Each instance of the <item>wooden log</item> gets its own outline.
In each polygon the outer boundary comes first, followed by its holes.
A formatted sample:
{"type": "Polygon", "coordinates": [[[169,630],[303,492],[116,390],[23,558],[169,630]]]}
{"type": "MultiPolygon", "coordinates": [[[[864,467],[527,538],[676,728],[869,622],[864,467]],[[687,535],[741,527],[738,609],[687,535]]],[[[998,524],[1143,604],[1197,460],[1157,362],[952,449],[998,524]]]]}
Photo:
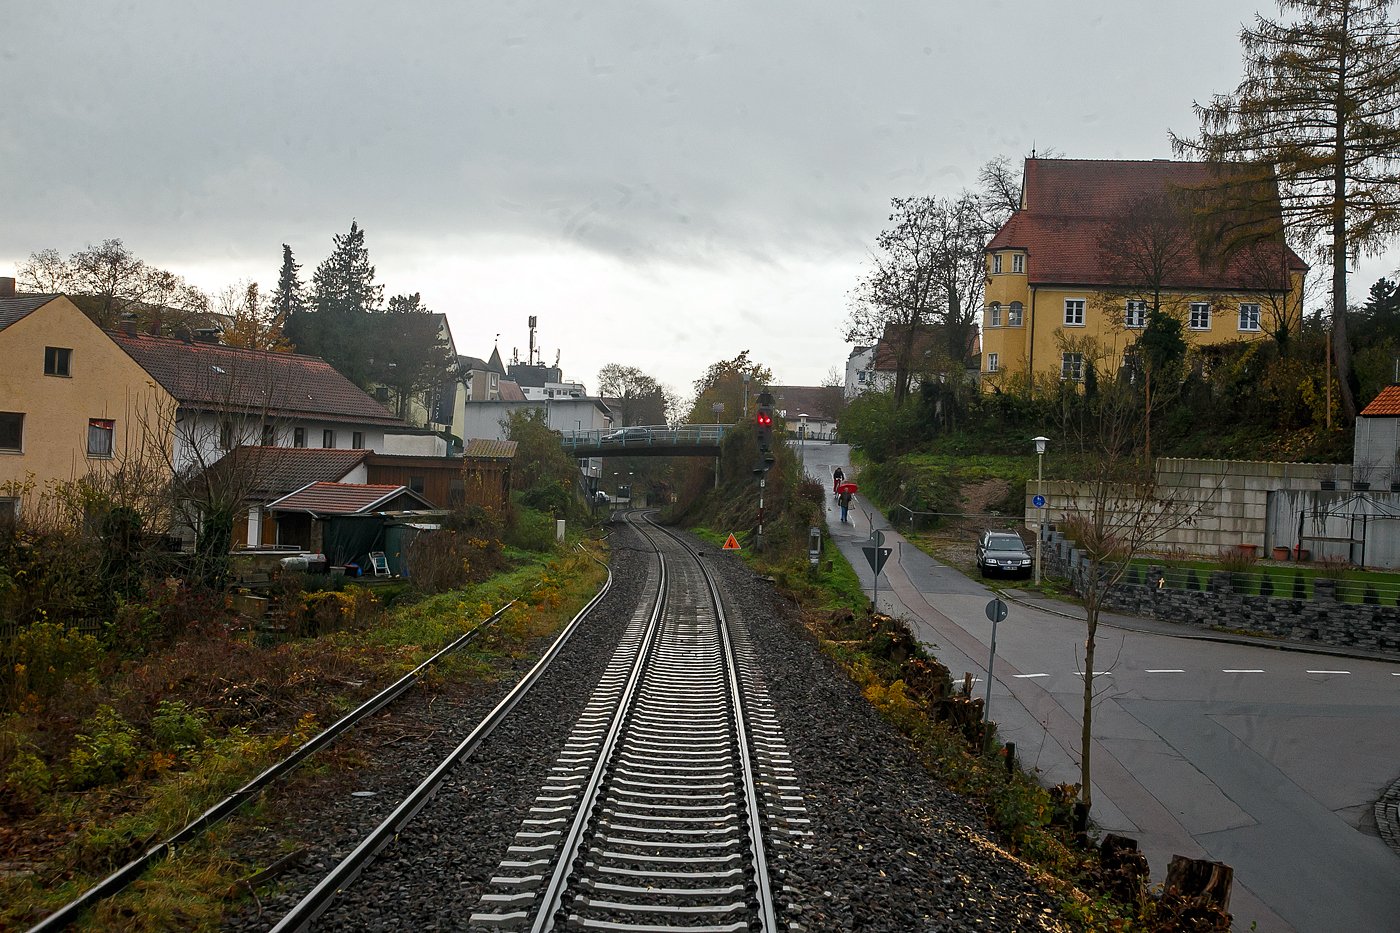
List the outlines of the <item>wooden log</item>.
{"type": "Polygon", "coordinates": [[[1224,863],[1193,859],[1175,854],[1169,863],[1165,885],[1166,892],[1174,891],[1189,902],[1198,905],[1213,905],[1223,912],[1228,912],[1233,876],[1233,869],[1224,863]]]}

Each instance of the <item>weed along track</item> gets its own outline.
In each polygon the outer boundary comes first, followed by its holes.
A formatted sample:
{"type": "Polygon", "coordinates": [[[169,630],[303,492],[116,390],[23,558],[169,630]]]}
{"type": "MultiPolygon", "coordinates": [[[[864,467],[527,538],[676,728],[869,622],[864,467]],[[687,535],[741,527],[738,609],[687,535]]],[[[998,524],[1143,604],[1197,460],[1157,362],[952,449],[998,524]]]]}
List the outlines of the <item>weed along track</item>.
{"type": "Polygon", "coordinates": [[[785,800],[798,801],[780,732],[757,691],[742,688],[749,672],[742,664],[739,637],[726,622],[719,590],[698,556],[679,539],[652,528],[642,531],[658,552],[656,586],[651,608],[640,607],[508,851],[470,923],[480,929],[582,929],[623,931],[698,930],[729,933],[778,930],[768,864],[771,839],[764,825],[770,815],[785,826],[805,824],[800,806],[784,808],[785,800]]]}

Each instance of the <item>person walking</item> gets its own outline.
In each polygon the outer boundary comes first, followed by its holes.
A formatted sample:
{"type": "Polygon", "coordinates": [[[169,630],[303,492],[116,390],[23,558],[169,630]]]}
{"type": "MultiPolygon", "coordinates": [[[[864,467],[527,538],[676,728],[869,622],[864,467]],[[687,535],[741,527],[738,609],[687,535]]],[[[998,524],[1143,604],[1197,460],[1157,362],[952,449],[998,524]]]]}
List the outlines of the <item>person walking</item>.
{"type": "Polygon", "coordinates": [[[853,497],[850,492],[844,492],[838,497],[838,501],[841,507],[841,521],[844,523],[848,522],[848,510],[853,497]]]}

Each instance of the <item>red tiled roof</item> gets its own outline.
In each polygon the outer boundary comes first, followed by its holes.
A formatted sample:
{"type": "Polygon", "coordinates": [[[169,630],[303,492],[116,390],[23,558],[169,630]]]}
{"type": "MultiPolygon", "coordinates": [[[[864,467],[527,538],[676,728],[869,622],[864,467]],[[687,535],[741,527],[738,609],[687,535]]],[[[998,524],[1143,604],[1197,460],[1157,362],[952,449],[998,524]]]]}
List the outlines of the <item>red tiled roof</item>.
{"type": "Polygon", "coordinates": [[[108,335],[183,406],[323,418],[381,425],[404,424],[319,357],[241,349],[222,345],[108,331],[108,335]]]}
{"type": "MultiPolygon", "coordinates": [[[[916,371],[931,359],[947,357],[946,339],[943,333],[943,325],[922,325],[915,336],[911,364],[916,371]]],[[[887,325],[881,339],[877,342],[871,367],[871,371],[893,372],[898,368],[895,346],[894,325],[887,325]]],[[[977,328],[972,327],[968,340],[968,355],[974,355],[980,352],[980,335],[977,328]]]]}
{"type": "Polygon", "coordinates": [[[269,499],[284,495],[318,481],[333,482],[341,480],[370,455],[373,451],[336,448],[300,448],[241,446],[227,454],[208,468],[216,477],[225,471],[243,469],[250,486],[250,497],[269,499]]]}
{"type": "MultiPolygon", "coordinates": [[[[1028,252],[1027,269],[1029,284],[1101,285],[1112,284],[1098,245],[1103,232],[1141,197],[1160,194],[1171,188],[1208,184],[1214,177],[1211,164],[1195,162],[1026,159],[1023,209],[1012,216],[991,240],[986,250],[1023,249],[1028,252]]],[[[1243,273],[1256,260],[1243,253],[1222,269],[1218,263],[1193,263],[1169,284],[1181,288],[1234,289],[1248,287],[1249,277],[1243,273]]],[[[1306,271],[1307,265],[1282,242],[1257,244],[1271,264],[1278,256],[1294,271],[1306,271]]]]}
{"type": "Polygon", "coordinates": [[[842,387],[806,386],[769,386],[768,390],[775,400],[775,407],[781,411],[786,411],[785,419],[795,423],[799,415],[806,414],[811,421],[836,421],[843,398],[842,387]]]}
{"type": "Polygon", "coordinates": [[[1400,385],[1391,385],[1382,389],[1380,393],[1360,412],[1360,417],[1400,417],[1400,385]]]}
{"type": "Polygon", "coordinates": [[[499,399],[505,401],[525,401],[526,397],[523,392],[519,384],[513,381],[501,380],[498,384],[499,399]]]}
{"type": "Polygon", "coordinates": [[[400,511],[410,509],[432,509],[433,505],[426,499],[403,486],[347,484],[328,482],[315,482],[268,504],[268,509],[279,511],[306,511],[326,515],[365,513],[376,511],[400,511]]]}

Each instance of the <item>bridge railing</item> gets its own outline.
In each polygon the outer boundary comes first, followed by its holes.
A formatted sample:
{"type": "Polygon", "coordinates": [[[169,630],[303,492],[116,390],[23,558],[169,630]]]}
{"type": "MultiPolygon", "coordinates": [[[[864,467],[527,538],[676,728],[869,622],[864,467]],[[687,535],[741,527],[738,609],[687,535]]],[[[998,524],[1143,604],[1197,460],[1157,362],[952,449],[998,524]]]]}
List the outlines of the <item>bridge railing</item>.
{"type": "Polygon", "coordinates": [[[726,430],[734,426],[721,424],[678,425],[639,426],[606,430],[576,431],[562,431],[562,445],[567,450],[576,450],[581,448],[605,450],[665,446],[718,445],[722,440],[726,430]]]}

